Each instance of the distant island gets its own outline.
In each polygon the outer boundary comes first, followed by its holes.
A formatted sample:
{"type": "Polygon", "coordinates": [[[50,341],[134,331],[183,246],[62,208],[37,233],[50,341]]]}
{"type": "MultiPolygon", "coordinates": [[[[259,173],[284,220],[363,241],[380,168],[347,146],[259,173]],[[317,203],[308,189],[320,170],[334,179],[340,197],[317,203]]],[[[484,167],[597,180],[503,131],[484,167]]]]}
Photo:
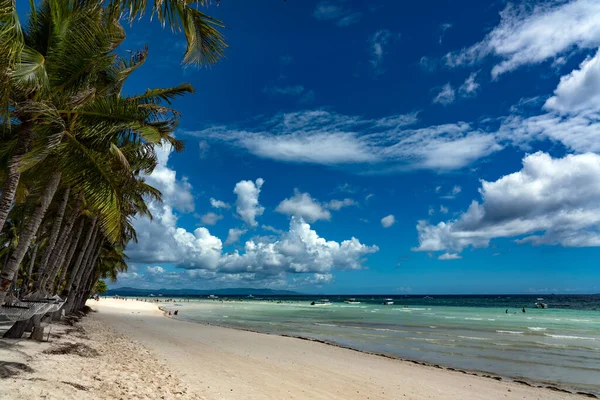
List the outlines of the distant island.
{"type": "Polygon", "coordinates": [[[183,289],[141,289],[130,287],[122,287],[108,290],[105,295],[109,296],[113,295],[130,296],[147,296],[151,294],[167,296],[182,296],[211,295],[299,295],[302,293],[286,290],[276,290],[264,288],[228,288],[209,290],[183,289]]]}

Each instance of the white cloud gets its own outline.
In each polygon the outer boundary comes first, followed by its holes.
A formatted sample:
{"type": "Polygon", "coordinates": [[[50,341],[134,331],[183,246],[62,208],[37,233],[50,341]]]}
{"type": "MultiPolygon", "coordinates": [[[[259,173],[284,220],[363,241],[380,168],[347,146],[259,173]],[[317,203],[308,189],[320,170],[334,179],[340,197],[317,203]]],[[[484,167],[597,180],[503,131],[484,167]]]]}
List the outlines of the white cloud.
{"type": "Polygon", "coordinates": [[[440,205],[440,212],[444,214],[447,214],[449,210],[448,208],[442,205],[440,205]]]}
{"type": "Polygon", "coordinates": [[[295,96],[299,96],[305,92],[305,88],[301,85],[296,85],[292,86],[267,86],[263,89],[263,93],[272,95],[295,96]]]}
{"type": "Polygon", "coordinates": [[[548,99],[544,105],[547,110],[570,114],[586,111],[596,111],[600,110],[600,49],[595,56],[586,58],[580,65],[579,69],[574,70],[569,74],[561,77],[559,85],[554,92],[554,96],[548,99]]]}
{"type": "Polygon", "coordinates": [[[481,194],[482,202],[473,201],[467,211],[454,220],[433,225],[421,220],[417,226],[419,237],[419,245],[414,251],[443,251],[458,253],[468,246],[479,247],[487,247],[493,238],[516,238],[518,243],[531,243],[535,245],[559,245],[570,247],[600,246],[600,156],[591,153],[554,158],[545,153],[539,152],[523,158],[523,168],[519,171],[505,176],[493,182],[482,181],[481,194]]]}
{"type": "Polygon", "coordinates": [[[396,220],[395,221],[395,216],[390,214],[390,215],[387,216],[381,219],[381,224],[384,228],[388,228],[395,224],[396,220]]]}
{"type": "Polygon", "coordinates": [[[442,87],[442,89],[431,102],[441,104],[445,106],[450,104],[454,102],[455,98],[455,91],[450,84],[449,82],[442,87]]]}
{"type": "Polygon", "coordinates": [[[462,97],[471,97],[475,96],[480,86],[479,82],[476,82],[477,72],[475,72],[470,74],[463,84],[459,87],[459,92],[462,97]]]}
{"type": "Polygon", "coordinates": [[[429,207],[428,211],[428,215],[432,216],[433,214],[434,216],[435,211],[433,207],[429,207]]]}
{"type": "Polygon", "coordinates": [[[383,67],[383,59],[385,52],[385,48],[388,44],[392,38],[392,33],[388,30],[384,29],[376,32],[370,39],[371,53],[371,57],[370,62],[373,69],[375,75],[381,75],[386,71],[383,67]]]}
{"type": "Polygon", "coordinates": [[[417,129],[406,128],[404,124],[416,121],[416,115],[409,117],[405,114],[377,119],[365,119],[355,116],[349,116],[323,110],[280,113],[250,129],[239,129],[234,127],[216,126],[200,131],[187,133],[215,141],[220,141],[244,149],[257,156],[280,161],[342,166],[350,169],[355,167],[357,172],[389,172],[416,169],[451,170],[461,168],[502,148],[495,135],[485,133],[467,123],[460,122],[417,129]],[[395,119],[399,124],[393,125],[395,119]]]}
{"type": "Polygon", "coordinates": [[[471,64],[489,55],[494,55],[503,60],[491,70],[494,78],[502,74],[516,69],[524,65],[540,63],[544,61],[553,59],[577,49],[597,48],[600,44],[600,3],[595,0],[575,0],[570,2],[560,1],[554,1],[533,5],[526,3],[520,7],[510,4],[501,13],[501,22],[480,42],[457,53],[449,53],[446,57],[446,61],[449,66],[454,66],[462,64],[471,64]]]}
{"type": "Polygon", "coordinates": [[[229,229],[227,238],[225,242],[225,245],[229,245],[238,242],[241,236],[245,234],[248,231],[245,229],[230,228],[232,229],[229,229]]]}
{"type": "Polygon", "coordinates": [[[313,13],[314,17],[318,20],[325,21],[334,21],[338,27],[346,27],[358,22],[362,16],[362,13],[350,10],[343,7],[343,2],[339,1],[320,1],[317,5],[313,13]]]}
{"type": "Polygon", "coordinates": [[[440,25],[440,27],[441,33],[439,37],[439,43],[441,46],[443,39],[443,38],[447,30],[451,28],[454,25],[450,23],[444,23],[440,25]]]}
{"type": "Polygon", "coordinates": [[[378,250],[377,246],[365,246],[355,237],[341,242],[328,241],[321,237],[301,218],[292,217],[288,232],[279,232],[279,239],[263,238],[259,240],[251,239],[244,244],[244,252],[223,253],[223,245],[220,239],[214,236],[205,228],[197,228],[193,233],[177,226],[177,219],[167,215],[170,211],[167,205],[153,210],[156,218],[152,222],[145,219],[140,221],[139,232],[142,237],[139,243],[129,246],[127,252],[130,256],[131,262],[155,264],[164,263],[171,263],[186,269],[197,269],[222,274],[254,274],[254,279],[261,279],[289,273],[329,273],[334,269],[361,269],[364,261],[363,257],[378,250]]]}
{"type": "Polygon", "coordinates": [[[176,171],[168,167],[167,164],[170,156],[173,151],[172,147],[164,145],[156,148],[158,163],[152,174],[148,176],[144,176],[145,182],[161,191],[164,202],[169,204],[180,212],[190,212],[194,211],[194,199],[191,192],[192,186],[185,177],[178,181],[176,171]]]}
{"type": "Polygon", "coordinates": [[[159,266],[150,267],[152,266],[147,266],[146,268],[146,272],[152,275],[159,275],[164,273],[165,272],[164,268],[163,268],[159,266]]]}
{"type": "Polygon", "coordinates": [[[288,199],[283,200],[274,211],[288,215],[294,215],[302,218],[310,223],[320,220],[331,220],[331,213],[320,203],[312,198],[309,193],[301,193],[296,189],[294,196],[288,199]]]}
{"type": "Polygon", "coordinates": [[[462,259],[462,256],[459,255],[455,253],[444,253],[438,257],[438,260],[453,260],[462,259]]]}
{"type": "Polygon", "coordinates": [[[248,180],[243,180],[237,183],[234,189],[234,193],[237,195],[236,206],[236,211],[243,221],[252,227],[256,227],[258,224],[256,221],[256,217],[262,215],[264,211],[264,207],[260,206],[258,198],[264,181],[262,178],[258,178],[255,182],[248,180]]]}
{"type": "Polygon", "coordinates": [[[212,212],[209,212],[201,216],[201,221],[203,225],[215,225],[219,220],[223,219],[223,216],[212,212]]]}
{"type": "Polygon", "coordinates": [[[344,207],[352,206],[356,206],[357,204],[354,200],[349,198],[346,198],[342,200],[335,200],[337,199],[332,200],[327,203],[327,208],[331,209],[332,210],[337,211],[344,207]]]}
{"type": "Polygon", "coordinates": [[[454,199],[457,195],[461,193],[462,189],[461,186],[457,185],[455,185],[449,193],[443,196],[441,196],[441,198],[448,199],[454,199]]]}
{"type": "Polygon", "coordinates": [[[231,208],[230,204],[229,204],[225,202],[211,197],[210,199],[210,203],[213,208],[222,209],[220,208],[227,209],[231,208]]]}

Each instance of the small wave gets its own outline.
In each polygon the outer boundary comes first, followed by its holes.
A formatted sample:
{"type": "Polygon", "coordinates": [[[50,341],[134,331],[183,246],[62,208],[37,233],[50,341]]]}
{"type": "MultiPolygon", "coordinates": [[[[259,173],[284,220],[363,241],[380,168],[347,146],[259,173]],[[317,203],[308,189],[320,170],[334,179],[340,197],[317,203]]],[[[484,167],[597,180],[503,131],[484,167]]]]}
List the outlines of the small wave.
{"type": "Polygon", "coordinates": [[[486,338],[477,337],[465,336],[461,336],[459,335],[458,337],[463,339],[478,340],[489,340],[486,338]]]}
{"type": "Polygon", "coordinates": [[[333,327],[337,327],[338,325],[333,324],[319,323],[314,323],[314,325],[321,326],[333,327]]]}
{"type": "Polygon", "coordinates": [[[488,319],[488,321],[496,321],[496,319],[488,319]]]}
{"type": "Polygon", "coordinates": [[[528,327],[529,330],[534,331],[544,331],[548,329],[544,327],[543,327],[528,327]]]}
{"type": "Polygon", "coordinates": [[[436,329],[438,327],[436,326],[428,326],[432,329],[436,329]]]}
{"type": "Polygon", "coordinates": [[[591,322],[591,320],[587,319],[567,319],[567,321],[576,322],[591,322]]]}
{"type": "Polygon", "coordinates": [[[508,334],[516,334],[520,335],[524,333],[525,332],[519,331],[501,330],[496,330],[497,333],[508,334]]]}
{"type": "Polygon", "coordinates": [[[558,339],[572,339],[587,340],[591,340],[595,341],[597,339],[596,338],[577,336],[564,335],[548,334],[543,334],[546,336],[558,339]]]}
{"type": "Polygon", "coordinates": [[[456,317],[451,317],[447,316],[447,317],[444,318],[446,319],[456,319],[456,317]]]}
{"type": "Polygon", "coordinates": [[[484,319],[480,318],[476,318],[466,317],[468,318],[464,318],[464,320],[468,320],[481,321],[484,319]]]}

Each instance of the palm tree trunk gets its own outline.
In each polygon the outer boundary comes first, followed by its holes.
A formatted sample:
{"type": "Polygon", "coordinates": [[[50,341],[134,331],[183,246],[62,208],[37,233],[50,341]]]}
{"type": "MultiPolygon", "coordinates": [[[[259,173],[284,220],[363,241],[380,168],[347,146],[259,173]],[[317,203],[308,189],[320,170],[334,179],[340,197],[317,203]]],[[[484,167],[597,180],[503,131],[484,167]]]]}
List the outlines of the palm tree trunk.
{"type": "Polygon", "coordinates": [[[58,293],[58,292],[65,281],[72,259],[80,239],[85,223],[85,219],[81,218],[78,230],[74,237],[73,237],[69,247],[68,252],[63,253],[61,257],[57,261],[57,265],[62,265],[62,269],[61,274],[52,293],[58,293]]]}
{"type": "Polygon", "coordinates": [[[98,258],[100,254],[104,239],[102,238],[97,241],[97,245],[93,254],[93,257],[91,257],[86,267],[86,271],[81,282],[80,289],[75,293],[76,297],[74,305],[76,305],[76,309],[82,308],[88,295],[87,293],[89,289],[88,290],[89,281],[95,274],[98,258]]]}
{"type": "Polygon", "coordinates": [[[50,176],[49,181],[44,190],[41,196],[40,202],[36,207],[33,213],[25,225],[21,234],[18,246],[12,254],[8,263],[0,275],[0,305],[3,304],[9,288],[22,261],[28,248],[40,225],[46,212],[57,189],[61,176],[60,172],[55,172],[50,176]]]}
{"type": "Polygon", "coordinates": [[[36,243],[33,249],[32,253],[29,267],[26,281],[23,285],[25,292],[28,288],[30,281],[31,283],[31,278],[33,273],[33,269],[37,255],[37,253],[39,246],[39,242],[36,242],[36,243]]]}
{"type": "MultiPolygon", "coordinates": [[[[30,143],[32,138],[34,125],[32,121],[25,121],[20,126],[17,145],[14,152],[8,161],[7,170],[7,176],[2,189],[2,193],[0,199],[0,231],[2,230],[12,206],[20,178],[21,173],[19,169],[22,160],[29,150],[30,143]]],[[[0,305],[5,300],[1,297],[0,305]]]]}
{"type": "Polygon", "coordinates": [[[70,188],[67,188],[64,192],[58,211],[53,221],[53,224],[49,239],[48,244],[43,253],[41,259],[33,289],[34,292],[44,287],[46,281],[51,268],[48,267],[48,262],[58,239],[60,233],[61,227],[68,201],[70,192],[70,188]]]}
{"type": "Polygon", "coordinates": [[[72,238],[73,228],[79,215],[82,199],[78,197],[74,208],[61,233],[48,262],[51,269],[46,279],[42,284],[42,288],[47,287],[49,282],[53,282],[56,274],[57,274],[64,259],[70,247],[70,239],[72,238]]]}
{"type": "Polygon", "coordinates": [[[90,246],[92,237],[95,234],[97,217],[94,217],[91,224],[84,241],[82,245],[79,250],[77,258],[73,266],[69,280],[63,291],[62,295],[65,296],[69,295],[72,286],[78,275],[80,276],[82,272],[81,269],[83,260],[87,250],[90,246]]]}
{"type": "Polygon", "coordinates": [[[82,260],[80,264],[77,268],[77,273],[72,281],[71,286],[67,285],[68,297],[66,302],[64,308],[67,313],[71,312],[76,304],[75,305],[75,300],[82,283],[83,283],[84,276],[87,276],[87,267],[92,253],[95,252],[98,242],[96,238],[99,229],[100,228],[96,227],[92,238],[87,247],[85,251],[85,255],[82,260]]]}

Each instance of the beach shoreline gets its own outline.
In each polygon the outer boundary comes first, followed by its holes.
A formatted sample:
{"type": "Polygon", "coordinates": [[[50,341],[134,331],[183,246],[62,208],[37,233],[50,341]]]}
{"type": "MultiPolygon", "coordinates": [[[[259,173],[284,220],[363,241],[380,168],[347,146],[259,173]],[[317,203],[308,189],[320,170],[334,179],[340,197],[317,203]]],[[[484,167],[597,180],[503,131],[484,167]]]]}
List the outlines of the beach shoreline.
{"type": "MultiPolygon", "coordinates": [[[[465,395],[448,389],[445,385],[450,381],[479,386],[483,392],[489,391],[491,386],[495,392],[499,390],[498,398],[516,397],[526,391],[527,398],[570,398],[595,397],[594,394],[569,390],[552,383],[532,382],[514,378],[495,375],[479,371],[470,371],[412,360],[403,359],[380,353],[372,353],[339,345],[331,342],[302,337],[261,332],[170,318],[172,329],[165,328],[165,324],[155,319],[145,322],[139,311],[133,312],[135,321],[128,321],[123,312],[115,313],[111,309],[110,302],[140,304],[144,307],[153,306],[162,319],[167,312],[159,308],[159,304],[148,302],[140,302],[132,299],[126,300],[101,299],[99,303],[91,302],[91,306],[98,309],[97,317],[112,325],[118,330],[134,336],[143,343],[150,345],[152,351],[158,351],[163,357],[163,362],[177,364],[168,354],[169,350],[160,345],[160,338],[140,334],[145,331],[151,330],[154,335],[158,334],[156,326],[160,324],[168,335],[175,335],[184,331],[196,331],[196,335],[203,333],[206,338],[200,339],[202,349],[206,345],[205,340],[219,343],[215,338],[234,337],[233,343],[226,339],[224,345],[236,343],[238,347],[245,348],[244,344],[258,342],[263,346],[270,341],[287,340],[285,345],[291,349],[302,347],[305,352],[318,353],[324,352],[350,361],[343,368],[351,368],[357,362],[367,360],[383,371],[396,368],[399,375],[416,373],[410,369],[418,368],[417,380],[422,380],[427,386],[432,380],[437,381],[440,387],[433,390],[438,396],[441,392],[452,393],[449,398],[458,398],[465,395]],[[324,350],[321,346],[325,346],[328,350],[324,350]]],[[[198,344],[180,337],[175,340],[180,344],[193,350],[198,344]]],[[[431,392],[420,393],[417,389],[412,398],[426,398],[431,392]]],[[[402,389],[390,383],[388,390],[398,390],[398,397],[409,393],[401,393],[402,389]]],[[[360,396],[352,397],[356,392],[348,392],[338,398],[364,398],[360,396]]],[[[324,398],[337,398],[335,393],[328,393],[324,398]]],[[[297,360],[289,356],[289,363],[297,364],[297,360]]],[[[257,394],[254,398],[273,398],[257,394]]],[[[200,358],[195,362],[203,364],[207,361],[200,358]]],[[[379,397],[374,393],[371,399],[390,397],[379,397]]],[[[385,372],[391,377],[398,376],[393,373],[385,372]]],[[[406,391],[415,388],[413,383],[406,391]]],[[[184,370],[184,375],[194,375],[184,370]]],[[[475,398],[472,391],[469,391],[471,398],[475,398]]],[[[480,398],[496,398],[487,395],[480,398]]],[[[339,368],[339,360],[334,363],[339,368]]],[[[385,386],[385,378],[380,383],[385,386]]],[[[226,368],[222,373],[227,374],[226,368]]],[[[209,392],[204,394],[211,397],[209,392]]]]}

